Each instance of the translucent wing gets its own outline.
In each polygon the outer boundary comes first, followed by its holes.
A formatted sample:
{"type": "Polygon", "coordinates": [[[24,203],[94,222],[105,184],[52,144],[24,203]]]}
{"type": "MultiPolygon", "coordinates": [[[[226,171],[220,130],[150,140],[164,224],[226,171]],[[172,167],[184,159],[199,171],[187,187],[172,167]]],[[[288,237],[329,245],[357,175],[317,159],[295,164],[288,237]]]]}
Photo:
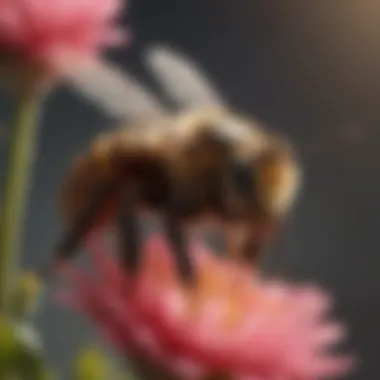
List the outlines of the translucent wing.
{"type": "Polygon", "coordinates": [[[140,120],[144,118],[148,118],[161,117],[165,115],[166,111],[160,102],[142,85],[133,76],[122,70],[107,62],[97,61],[73,66],[72,70],[69,66],[65,70],[65,80],[77,93],[81,95],[88,101],[101,108],[105,113],[114,118],[125,119],[132,121],[140,120]]]}
{"type": "Polygon", "coordinates": [[[157,79],[160,85],[165,91],[180,107],[187,108],[195,108],[203,106],[223,106],[224,102],[219,95],[215,88],[214,89],[206,75],[201,72],[199,68],[185,57],[170,48],[162,46],[151,46],[146,52],[146,63],[157,79]]]}

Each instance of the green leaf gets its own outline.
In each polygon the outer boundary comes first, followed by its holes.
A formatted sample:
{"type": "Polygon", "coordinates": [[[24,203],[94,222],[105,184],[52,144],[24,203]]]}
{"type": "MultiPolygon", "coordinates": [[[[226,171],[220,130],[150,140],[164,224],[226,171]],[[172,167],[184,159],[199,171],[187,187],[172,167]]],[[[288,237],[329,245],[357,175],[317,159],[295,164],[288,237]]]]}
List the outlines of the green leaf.
{"type": "Polygon", "coordinates": [[[33,315],[38,305],[41,293],[42,287],[41,281],[39,277],[36,273],[30,272],[22,272],[18,277],[15,284],[10,301],[10,306],[12,318],[19,319],[24,319],[33,315]]]}
{"type": "Polygon", "coordinates": [[[31,380],[47,380],[48,372],[44,361],[42,347],[39,336],[32,325],[22,324],[18,324],[14,326],[14,331],[17,342],[17,348],[15,354],[14,371],[18,374],[20,379],[31,380]]]}
{"type": "Polygon", "coordinates": [[[20,380],[49,380],[48,373],[43,360],[42,349],[39,337],[33,326],[25,324],[16,324],[0,316],[0,378],[14,378],[20,380]]]}
{"type": "Polygon", "coordinates": [[[79,355],[76,362],[75,368],[74,379],[77,380],[107,380],[109,377],[109,364],[107,359],[100,350],[91,347],[83,350],[79,355]]]}
{"type": "Polygon", "coordinates": [[[17,347],[17,340],[15,336],[13,327],[11,323],[3,317],[0,317],[0,374],[6,373],[12,368],[13,368],[16,355],[17,347]]]}

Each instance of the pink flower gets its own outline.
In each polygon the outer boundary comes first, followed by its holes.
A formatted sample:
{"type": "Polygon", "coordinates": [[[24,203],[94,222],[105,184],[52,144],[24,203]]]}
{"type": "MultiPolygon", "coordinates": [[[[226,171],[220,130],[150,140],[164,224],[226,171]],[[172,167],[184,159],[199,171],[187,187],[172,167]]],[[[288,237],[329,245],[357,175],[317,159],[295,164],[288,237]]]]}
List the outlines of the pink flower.
{"type": "Polygon", "coordinates": [[[191,291],[183,287],[179,281],[171,256],[162,239],[153,237],[147,245],[141,271],[135,280],[128,278],[112,258],[107,255],[95,239],[90,253],[97,272],[95,277],[87,275],[71,267],[64,268],[63,274],[75,288],[64,293],[65,300],[89,316],[123,354],[140,358],[164,369],[169,373],[184,379],[203,379],[213,374],[223,374],[235,379],[246,380],[311,380],[347,373],[354,362],[346,356],[334,355],[328,350],[343,339],[344,332],[341,324],[326,319],[330,306],[329,300],[321,290],[311,286],[299,287],[253,279],[248,270],[217,258],[202,247],[193,244],[192,249],[198,273],[197,287],[191,291]]]}
{"type": "Polygon", "coordinates": [[[123,0],[0,0],[0,56],[7,59],[15,57],[23,61],[35,64],[51,70],[56,70],[62,57],[66,58],[89,57],[96,55],[101,48],[120,43],[125,36],[113,23],[121,10],[123,0]]]}

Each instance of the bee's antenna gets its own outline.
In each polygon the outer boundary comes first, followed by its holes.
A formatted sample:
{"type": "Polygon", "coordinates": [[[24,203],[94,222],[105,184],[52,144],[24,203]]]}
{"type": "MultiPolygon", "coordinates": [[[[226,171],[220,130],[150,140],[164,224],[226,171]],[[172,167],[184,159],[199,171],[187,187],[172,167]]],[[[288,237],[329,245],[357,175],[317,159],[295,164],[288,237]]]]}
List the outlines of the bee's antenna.
{"type": "Polygon", "coordinates": [[[151,71],[155,76],[161,86],[166,92],[168,96],[182,108],[215,107],[223,107],[225,102],[220,96],[218,92],[210,82],[206,75],[192,62],[187,58],[179,53],[168,47],[162,46],[153,46],[147,49],[145,59],[146,63],[151,71]]]}

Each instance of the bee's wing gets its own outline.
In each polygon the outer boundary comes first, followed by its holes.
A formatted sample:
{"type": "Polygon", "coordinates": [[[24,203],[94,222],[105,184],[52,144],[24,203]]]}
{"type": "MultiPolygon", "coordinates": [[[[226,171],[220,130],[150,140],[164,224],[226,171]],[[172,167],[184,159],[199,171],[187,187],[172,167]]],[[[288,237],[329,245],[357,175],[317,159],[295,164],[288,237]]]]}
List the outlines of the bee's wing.
{"type": "Polygon", "coordinates": [[[80,65],[76,65],[72,70],[68,67],[65,71],[65,77],[66,83],[73,87],[76,92],[81,95],[87,100],[100,108],[104,112],[113,118],[126,119],[133,121],[140,120],[143,118],[164,116],[167,112],[157,99],[142,85],[131,75],[107,62],[101,61],[93,61],[80,65]]]}
{"type": "Polygon", "coordinates": [[[153,46],[147,49],[145,59],[148,66],[151,71],[155,76],[161,86],[172,99],[182,108],[196,108],[202,106],[218,107],[223,106],[225,102],[221,98],[217,90],[215,89],[206,76],[195,64],[179,53],[168,47],[162,46],[153,46]]]}

